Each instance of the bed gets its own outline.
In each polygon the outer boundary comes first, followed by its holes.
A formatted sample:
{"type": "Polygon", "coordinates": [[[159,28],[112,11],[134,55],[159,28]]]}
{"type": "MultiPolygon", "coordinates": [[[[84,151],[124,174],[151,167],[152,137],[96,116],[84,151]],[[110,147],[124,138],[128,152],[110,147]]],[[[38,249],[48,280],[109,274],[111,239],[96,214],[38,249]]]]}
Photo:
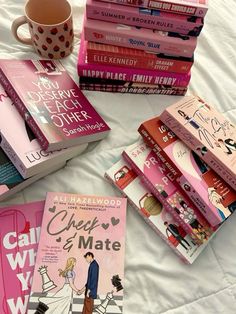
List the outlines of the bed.
{"type": "MultiPolygon", "coordinates": [[[[125,269],[125,281],[124,314],[218,314],[236,314],[236,215],[234,214],[226,223],[193,265],[189,266],[182,263],[166,244],[159,238],[133,209],[129,205],[127,221],[125,269]]],[[[64,168],[42,179],[11,198],[3,204],[27,202],[45,198],[46,191],[57,191],[75,193],[120,196],[119,192],[104,179],[104,172],[118,160],[123,149],[137,140],[139,135],[137,129],[141,122],[158,114],[167,106],[180,99],[176,96],[117,94],[86,91],[84,93],[97,110],[108,123],[112,130],[109,136],[102,141],[90,144],[83,154],[69,161],[64,168]]],[[[236,7],[236,0],[210,0],[208,13],[205,19],[204,29],[199,38],[188,93],[197,94],[214,105],[229,118],[236,123],[236,21],[235,17],[236,7]]],[[[12,21],[18,16],[23,15],[24,0],[0,0],[0,58],[37,58],[36,54],[29,47],[16,42],[10,31],[12,21]]],[[[62,61],[64,65],[74,79],[78,81],[76,70],[77,54],[79,47],[85,0],[70,0],[73,7],[75,34],[75,46],[72,55],[62,61]]],[[[27,28],[22,28],[21,32],[27,34],[27,28]]]]}

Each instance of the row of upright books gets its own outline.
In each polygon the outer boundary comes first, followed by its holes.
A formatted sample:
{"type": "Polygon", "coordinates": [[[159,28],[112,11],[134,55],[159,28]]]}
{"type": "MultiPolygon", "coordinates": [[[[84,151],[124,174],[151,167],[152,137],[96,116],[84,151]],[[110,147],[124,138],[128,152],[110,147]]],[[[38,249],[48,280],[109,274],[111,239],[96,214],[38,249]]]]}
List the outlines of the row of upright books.
{"type": "Polygon", "coordinates": [[[141,136],[137,142],[129,147],[122,153],[121,160],[108,170],[105,175],[128,199],[138,212],[145,220],[174,250],[185,262],[192,263],[199,255],[213,236],[217,233],[220,228],[236,209],[236,130],[234,125],[222,115],[200,98],[195,96],[188,96],[166,109],[160,116],[144,122],[140,126],[138,130],[141,136]]]}
{"type": "Polygon", "coordinates": [[[89,142],[104,138],[108,133],[110,129],[106,123],[82,93],[79,88],[59,62],[50,60],[0,60],[0,130],[1,134],[0,151],[0,201],[20,190],[46,175],[64,166],[67,160],[77,156],[85,150],[89,142]]]}
{"type": "Polygon", "coordinates": [[[148,1],[91,0],[87,0],[85,16],[77,67],[80,78],[80,85],[81,89],[113,92],[176,95],[185,95],[191,76],[191,70],[194,60],[194,54],[197,44],[197,39],[204,25],[204,18],[208,8],[207,0],[184,1],[180,0],[148,1]]]}

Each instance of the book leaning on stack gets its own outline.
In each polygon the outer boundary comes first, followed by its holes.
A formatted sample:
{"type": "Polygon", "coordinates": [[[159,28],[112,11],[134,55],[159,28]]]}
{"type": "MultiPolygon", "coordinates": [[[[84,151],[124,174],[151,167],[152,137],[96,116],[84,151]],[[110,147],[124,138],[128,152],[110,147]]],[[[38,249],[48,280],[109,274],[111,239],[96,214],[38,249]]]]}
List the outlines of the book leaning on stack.
{"type": "Polygon", "coordinates": [[[197,39],[203,27],[204,19],[208,6],[207,1],[166,1],[139,2],[135,1],[115,1],[87,0],[83,32],[77,65],[81,89],[129,93],[176,95],[185,95],[191,76],[191,69],[194,59],[194,54],[197,44],[197,39]]]}
{"type": "Polygon", "coordinates": [[[135,143],[127,148],[122,154],[121,160],[106,172],[105,176],[127,197],[130,202],[143,217],[146,222],[164,239],[185,262],[192,263],[211,239],[231,216],[236,208],[236,194],[234,182],[236,171],[235,165],[236,137],[235,126],[221,114],[199,97],[195,96],[188,96],[164,110],[160,117],[155,117],[142,123],[138,130],[142,137],[135,143]]]}

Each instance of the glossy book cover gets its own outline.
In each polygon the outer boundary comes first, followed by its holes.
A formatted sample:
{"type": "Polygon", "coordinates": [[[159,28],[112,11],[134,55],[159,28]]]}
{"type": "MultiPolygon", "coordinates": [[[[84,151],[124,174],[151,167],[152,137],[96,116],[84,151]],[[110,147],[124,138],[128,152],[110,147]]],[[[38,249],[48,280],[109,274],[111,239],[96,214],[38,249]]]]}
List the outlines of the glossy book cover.
{"type": "Polygon", "coordinates": [[[45,151],[51,151],[93,141],[99,140],[105,137],[110,129],[88,100],[83,94],[75,82],[69,75],[59,61],[45,60],[0,60],[0,81],[6,91],[20,113],[32,130],[39,141],[40,144],[45,151]]]}
{"type": "Polygon", "coordinates": [[[218,225],[228,217],[229,217],[236,207],[236,192],[213,170],[194,152],[184,143],[161,121],[159,117],[156,117],[152,119],[144,122],[140,126],[139,131],[142,135],[144,139],[160,158],[165,166],[170,165],[170,168],[175,175],[177,180],[182,188],[202,213],[212,226],[218,225]]]}
{"type": "Polygon", "coordinates": [[[26,313],[30,291],[36,255],[38,245],[43,212],[44,205],[44,201],[18,205],[12,205],[5,207],[0,207],[0,290],[0,304],[1,314],[22,314],[26,313]]]}
{"type": "Polygon", "coordinates": [[[47,193],[39,245],[29,305],[27,314],[32,314],[36,311],[50,313],[82,313],[84,307],[89,308],[89,313],[123,313],[123,303],[124,275],[125,232],[126,226],[126,198],[81,195],[50,192],[47,193]]]}

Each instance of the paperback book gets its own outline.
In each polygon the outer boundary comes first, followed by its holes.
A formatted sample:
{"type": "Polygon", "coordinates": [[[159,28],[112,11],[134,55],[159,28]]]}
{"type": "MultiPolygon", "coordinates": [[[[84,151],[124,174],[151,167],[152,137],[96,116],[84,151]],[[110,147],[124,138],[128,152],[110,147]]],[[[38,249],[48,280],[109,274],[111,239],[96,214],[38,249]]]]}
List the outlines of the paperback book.
{"type": "Polygon", "coordinates": [[[25,121],[24,121],[11,100],[0,85],[0,123],[1,141],[0,145],[23,178],[27,178],[46,171],[56,164],[61,163],[82,153],[86,148],[88,144],[83,144],[66,149],[47,153],[42,149],[34,134],[25,121]]]}
{"type": "Polygon", "coordinates": [[[161,120],[191,149],[217,173],[233,188],[236,190],[236,129],[234,124],[212,106],[199,97],[195,96],[189,96],[182,99],[182,100],[172,105],[164,110],[160,117],[161,120]]]}
{"type": "Polygon", "coordinates": [[[35,262],[36,254],[39,240],[44,204],[43,200],[38,202],[18,205],[13,205],[0,208],[0,283],[0,303],[1,313],[8,314],[22,314],[27,312],[27,306],[29,298],[31,285],[35,262]]]}
{"type": "Polygon", "coordinates": [[[47,193],[41,232],[28,310],[28,314],[45,312],[54,313],[82,313],[85,306],[90,312],[105,313],[123,313],[124,262],[125,242],[126,208],[126,198],[92,196],[51,192],[47,193]]]}
{"type": "Polygon", "coordinates": [[[125,159],[137,173],[150,190],[162,203],[173,216],[176,221],[193,239],[199,243],[203,243],[207,241],[214,231],[213,229],[195,206],[182,190],[174,178],[171,171],[167,167],[163,166],[160,160],[147,144],[140,138],[138,142],[128,147],[122,154],[125,159]]]}
{"type": "Polygon", "coordinates": [[[80,90],[76,83],[71,78],[59,61],[45,60],[0,60],[0,82],[14,103],[20,113],[34,133],[43,149],[47,152],[69,147],[88,142],[99,140],[105,137],[110,129],[103,119],[97,112],[80,90]]]}
{"type": "Polygon", "coordinates": [[[223,222],[236,208],[236,192],[213,170],[194,152],[179,139],[176,136],[158,117],[156,117],[141,124],[139,131],[144,139],[166,166],[170,165],[173,173],[177,175],[177,180],[182,188],[202,213],[211,225],[214,226],[223,222]],[[176,167],[178,171],[174,171],[176,167]]]}
{"type": "Polygon", "coordinates": [[[110,169],[106,171],[105,176],[109,181],[119,189],[123,196],[125,196],[131,205],[142,217],[146,222],[173,250],[183,261],[189,264],[193,263],[206,246],[206,244],[197,245],[192,239],[176,221],[172,215],[169,212],[150,191],[143,183],[127,162],[125,162],[123,158],[113,165],[110,169]]]}

